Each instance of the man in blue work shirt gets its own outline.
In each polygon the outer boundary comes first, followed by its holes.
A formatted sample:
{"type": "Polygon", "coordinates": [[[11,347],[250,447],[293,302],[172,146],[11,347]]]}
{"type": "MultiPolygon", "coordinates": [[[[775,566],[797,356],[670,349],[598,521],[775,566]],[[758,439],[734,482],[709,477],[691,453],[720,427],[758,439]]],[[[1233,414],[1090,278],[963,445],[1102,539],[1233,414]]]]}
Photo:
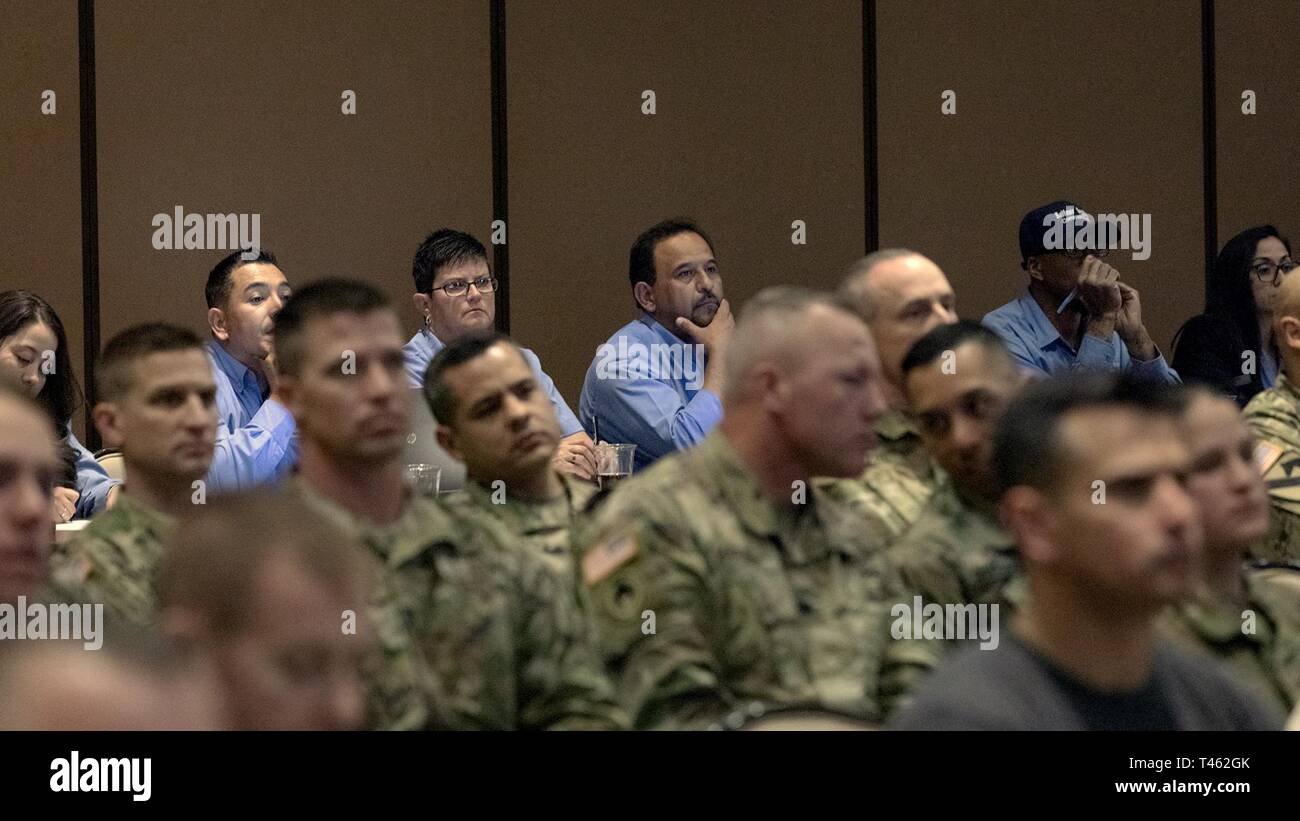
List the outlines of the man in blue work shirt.
{"type": "Polygon", "coordinates": [[[205,290],[211,338],[206,346],[214,375],[219,423],[212,465],[207,478],[208,488],[215,493],[241,490],[278,479],[296,463],[297,453],[294,418],[275,396],[276,374],[272,352],[272,323],[292,291],[273,254],[263,249],[233,252],[220,261],[209,274],[205,290]]]}
{"type": "MultiPolygon", "coordinates": [[[[490,271],[485,247],[470,234],[443,227],[430,234],[417,250],[413,263],[413,276],[416,290],[412,301],[424,321],[421,328],[404,346],[405,367],[411,388],[423,387],[425,372],[434,356],[446,346],[471,333],[493,331],[495,318],[495,280],[490,271]]],[[[528,348],[520,348],[521,352],[537,381],[538,388],[548,396],[560,424],[562,440],[551,463],[555,469],[588,480],[595,480],[597,471],[596,457],[592,442],[548,375],[542,369],[539,358],[528,348]]]]}
{"type": "Polygon", "coordinates": [[[667,220],[640,234],[630,252],[629,277],[640,316],[617,331],[600,349],[586,375],[578,410],[583,425],[603,442],[636,444],[635,465],[639,470],[671,452],[697,444],[722,418],[721,396],[725,355],[735,325],[710,239],[696,224],[686,220],[667,220]]]}
{"type": "Polygon", "coordinates": [[[1101,223],[1074,203],[1062,200],[1031,210],[1022,220],[1018,234],[1023,267],[1031,278],[1025,294],[985,315],[982,322],[1001,337],[1019,366],[1046,376],[1078,369],[1131,371],[1168,382],[1179,382],[1179,377],[1159,351],[1142,323],[1140,298],[1137,290],[1119,280],[1119,271],[1102,261],[1108,249],[1106,242],[1098,242],[1101,223]]]}

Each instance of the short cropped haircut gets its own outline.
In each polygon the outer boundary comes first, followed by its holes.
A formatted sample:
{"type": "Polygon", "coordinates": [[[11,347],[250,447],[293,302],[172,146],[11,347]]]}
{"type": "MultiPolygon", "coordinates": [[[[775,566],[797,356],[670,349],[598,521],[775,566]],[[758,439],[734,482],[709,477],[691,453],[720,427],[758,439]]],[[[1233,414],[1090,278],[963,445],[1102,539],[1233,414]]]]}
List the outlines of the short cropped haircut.
{"type": "Polygon", "coordinates": [[[314,282],[293,293],[275,319],[274,330],[274,346],[277,371],[291,375],[300,374],[303,362],[306,326],[310,320],[342,313],[365,314],[382,310],[391,310],[391,304],[384,294],[369,284],[354,280],[331,278],[314,282]]]}
{"type": "Polygon", "coordinates": [[[1183,387],[1124,372],[1086,372],[1067,374],[1031,384],[1012,400],[997,426],[994,437],[994,465],[1001,491],[1023,485],[1042,490],[1054,488],[1069,455],[1060,437],[1061,422],[1069,413],[1100,408],[1120,408],[1155,417],[1164,417],[1176,422],[1183,411],[1185,395],[1183,387]]]}
{"type": "Polygon", "coordinates": [[[840,311],[856,320],[854,312],[836,295],[799,286],[780,285],[767,287],[744,303],[738,315],[732,343],[728,350],[725,364],[726,380],[723,399],[734,401],[739,400],[746,389],[745,378],[759,360],[793,356],[789,342],[805,330],[796,320],[813,307],[820,306],[840,311]]]}
{"type": "Polygon", "coordinates": [[[899,247],[883,249],[872,252],[852,265],[845,275],[839,290],[840,297],[866,322],[874,319],[877,307],[870,298],[866,280],[873,269],[884,262],[914,256],[924,256],[913,250],[899,247]]]}
{"type": "Polygon", "coordinates": [[[330,590],[358,596],[358,605],[364,607],[371,571],[363,547],[289,492],[282,489],[218,497],[199,507],[175,531],[163,550],[156,577],[160,610],[178,605],[200,613],[214,632],[223,637],[236,636],[245,626],[254,603],[254,587],[268,560],[283,554],[292,558],[314,578],[323,582],[330,590]]]}
{"type": "Polygon", "coordinates": [[[243,265],[256,264],[269,264],[278,266],[278,261],[271,251],[260,248],[250,248],[233,251],[223,258],[209,273],[205,288],[205,300],[208,308],[226,308],[232,292],[234,271],[243,265]],[[250,258],[244,258],[246,254],[250,258]]]}
{"type": "Polygon", "coordinates": [[[656,277],[654,259],[654,252],[658,243],[679,234],[690,232],[699,235],[706,243],[716,258],[716,252],[709,236],[694,221],[684,218],[675,218],[660,222],[639,235],[632,246],[629,257],[629,279],[633,289],[639,281],[654,285],[656,277]]]}
{"type": "Polygon", "coordinates": [[[188,350],[204,351],[202,341],[195,333],[185,328],[164,323],[146,323],[129,328],[114,336],[105,346],[99,358],[95,374],[99,401],[116,401],[126,394],[132,386],[133,364],[150,354],[188,350]]]}
{"type": "Polygon", "coordinates": [[[982,349],[998,358],[1012,369],[1015,364],[1000,337],[980,323],[970,320],[960,320],[955,323],[936,326],[913,344],[902,361],[901,373],[905,376],[914,369],[931,364],[946,352],[955,350],[966,342],[973,342],[980,345],[982,349]]]}
{"type": "Polygon", "coordinates": [[[468,233],[443,227],[427,236],[416,251],[413,262],[412,271],[416,292],[424,294],[430,294],[439,269],[479,260],[487,262],[487,252],[482,243],[468,233]]]}
{"type": "Polygon", "coordinates": [[[446,346],[435,355],[425,372],[423,389],[424,395],[437,422],[443,425],[450,425],[454,419],[457,406],[457,398],[445,379],[448,370],[476,359],[497,343],[504,343],[518,350],[518,346],[506,335],[493,331],[469,334],[446,346]]]}

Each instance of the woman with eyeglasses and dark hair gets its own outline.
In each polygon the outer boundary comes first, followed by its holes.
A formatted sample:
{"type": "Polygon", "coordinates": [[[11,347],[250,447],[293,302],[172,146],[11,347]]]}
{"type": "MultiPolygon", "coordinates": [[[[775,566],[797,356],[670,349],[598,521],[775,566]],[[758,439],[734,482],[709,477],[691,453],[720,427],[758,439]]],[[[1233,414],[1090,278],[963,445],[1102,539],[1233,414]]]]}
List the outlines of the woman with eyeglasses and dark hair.
{"type": "Polygon", "coordinates": [[[1196,381],[1212,386],[1232,398],[1242,407],[1259,392],[1272,386],[1277,377],[1280,365],[1272,330],[1274,301],[1278,285],[1297,265],[1291,259],[1289,241],[1271,224],[1242,231],[1225,244],[1206,280],[1205,312],[1186,321],[1175,337],[1173,366],[1186,382],[1196,381]]]}
{"type": "Polygon", "coordinates": [[[88,518],[106,507],[110,492],[118,483],[110,478],[90,453],[72,434],[70,424],[72,413],[84,401],[71,364],[64,328],[55,310],[39,295],[23,290],[0,291],[0,369],[6,370],[21,383],[22,387],[46,409],[64,435],[64,442],[77,452],[75,488],[55,487],[52,513],[56,522],[65,522],[77,517],[88,518]]]}

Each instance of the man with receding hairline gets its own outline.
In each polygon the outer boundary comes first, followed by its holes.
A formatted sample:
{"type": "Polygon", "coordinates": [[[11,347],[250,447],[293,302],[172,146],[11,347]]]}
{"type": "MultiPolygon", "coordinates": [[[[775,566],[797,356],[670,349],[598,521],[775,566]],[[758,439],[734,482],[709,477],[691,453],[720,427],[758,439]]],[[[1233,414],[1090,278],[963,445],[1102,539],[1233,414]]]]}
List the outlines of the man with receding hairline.
{"type": "Polygon", "coordinates": [[[857,476],[874,441],[872,425],[885,408],[875,347],[862,321],[827,296],[795,288],[770,288],[753,298],[742,313],[728,357],[722,423],[695,448],[666,457],[618,487],[596,512],[580,565],[605,661],[620,677],[622,700],[639,728],[676,728],[730,725],[730,713],[758,702],[768,707],[804,706],[834,709],[865,720],[878,720],[877,676],[888,625],[883,602],[889,584],[881,555],[882,539],[856,515],[810,484],[814,476],[857,476]]]}
{"type": "Polygon", "coordinates": [[[906,411],[906,397],[903,390],[901,368],[903,357],[914,343],[934,327],[956,321],[954,293],[944,273],[933,261],[910,249],[892,248],[874,252],[853,265],[841,286],[840,295],[866,323],[879,350],[888,411],[874,425],[879,445],[869,458],[865,472],[855,479],[828,484],[827,490],[858,509],[889,524],[895,536],[902,533],[915,521],[936,485],[938,476],[906,411]]]}
{"type": "Polygon", "coordinates": [[[1281,279],[1275,305],[1273,326],[1281,363],[1278,377],[1272,387],[1257,394],[1245,407],[1243,415],[1248,427],[1259,441],[1256,453],[1257,464],[1268,485],[1271,505],[1270,526],[1267,536],[1251,550],[1254,555],[1265,560],[1300,563],[1300,482],[1296,481],[1296,470],[1300,463],[1300,392],[1293,381],[1300,368],[1300,276],[1286,275],[1281,279]]]}

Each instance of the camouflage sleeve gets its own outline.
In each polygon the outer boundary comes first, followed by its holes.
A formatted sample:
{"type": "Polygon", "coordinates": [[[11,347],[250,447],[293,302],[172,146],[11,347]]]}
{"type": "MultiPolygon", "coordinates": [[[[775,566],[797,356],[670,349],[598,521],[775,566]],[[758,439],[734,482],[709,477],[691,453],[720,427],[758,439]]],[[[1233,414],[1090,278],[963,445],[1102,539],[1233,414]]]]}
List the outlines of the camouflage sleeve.
{"type": "Polygon", "coordinates": [[[1286,563],[1300,565],[1300,515],[1281,508],[1275,502],[1270,509],[1270,523],[1268,533],[1263,539],[1252,546],[1249,552],[1252,557],[1272,563],[1286,563]]]}
{"type": "Polygon", "coordinates": [[[582,555],[582,577],[588,588],[600,652],[616,676],[622,702],[637,729],[702,728],[715,723],[735,705],[726,694],[710,634],[727,634],[736,616],[722,603],[712,607],[708,592],[706,560],[686,544],[686,537],[669,534],[645,522],[674,519],[635,515],[623,516],[622,522],[637,522],[629,526],[615,526],[590,546],[582,555]]]}
{"type": "Polygon", "coordinates": [[[519,564],[517,592],[519,618],[516,627],[521,649],[519,656],[519,726],[523,729],[574,729],[595,730],[628,729],[629,723],[617,700],[613,685],[594,648],[589,624],[572,589],[538,558],[525,551],[516,551],[511,558],[519,564]]]}
{"type": "Polygon", "coordinates": [[[397,570],[384,567],[376,560],[373,588],[368,613],[371,645],[362,671],[367,690],[366,727],[377,730],[416,730],[428,728],[432,716],[430,705],[441,703],[434,689],[436,682],[427,663],[423,647],[415,637],[415,620],[421,606],[409,593],[403,594],[403,587],[411,582],[420,571],[417,566],[397,570]]]}
{"type": "Polygon", "coordinates": [[[71,542],[60,552],[51,569],[51,577],[65,590],[79,601],[103,603],[106,614],[115,619],[138,626],[148,626],[154,621],[156,603],[153,588],[153,563],[149,560],[148,551],[134,544],[130,533],[118,533],[105,537],[87,530],[71,542]]]}
{"type": "Polygon", "coordinates": [[[941,642],[910,635],[893,627],[907,622],[919,596],[923,603],[941,603],[962,601],[961,585],[954,570],[946,559],[941,546],[928,538],[923,527],[912,531],[886,553],[891,568],[894,594],[889,601],[890,609],[889,629],[880,678],[880,703],[886,717],[909,704],[919,684],[937,667],[947,648],[941,642]]]}

